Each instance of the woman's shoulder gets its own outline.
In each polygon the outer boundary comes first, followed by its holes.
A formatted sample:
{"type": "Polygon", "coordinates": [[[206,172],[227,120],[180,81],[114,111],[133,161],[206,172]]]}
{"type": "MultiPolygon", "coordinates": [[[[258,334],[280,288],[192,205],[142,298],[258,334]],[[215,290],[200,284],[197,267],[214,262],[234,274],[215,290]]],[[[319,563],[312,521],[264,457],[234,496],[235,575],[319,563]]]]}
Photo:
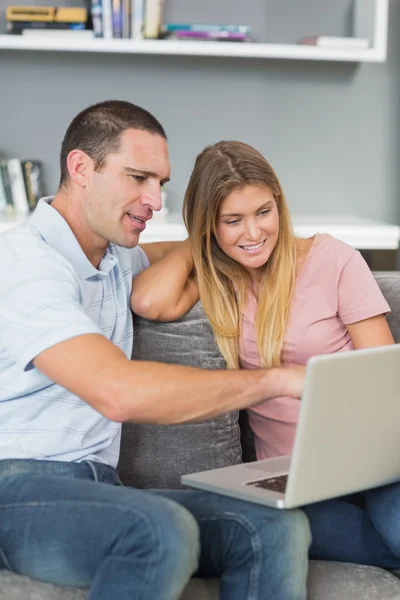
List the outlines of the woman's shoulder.
{"type": "Polygon", "coordinates": [[[348,244],[328,234],[316,234],[313,238],[296,240],[297,268],[297,273],[315,277],[318,273],[318,277],[325,279],[336,279],[355,255],[359,255],[358,251],[348,244]]]}
{"type": "Polygon", "coordinates": [[[355,254],[359,254],[357,250],[347,243],[326,233],[318,234],[314,238],[314,242],[313,244],[315,256],[325,260],[331,256],[336,258],[336,262],[347,263],[355,254]]]}

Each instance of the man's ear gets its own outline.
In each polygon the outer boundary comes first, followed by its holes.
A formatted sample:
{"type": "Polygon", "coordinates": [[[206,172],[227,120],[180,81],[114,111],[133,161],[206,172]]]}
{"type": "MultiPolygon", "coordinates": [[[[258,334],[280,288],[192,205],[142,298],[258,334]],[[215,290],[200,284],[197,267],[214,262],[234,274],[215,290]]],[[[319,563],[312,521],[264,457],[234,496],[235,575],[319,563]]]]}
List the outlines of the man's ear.
{"type": "Polygon", "coordinates": [[[85,188],[88,182],[88,179],[94,167],[92,159],[84,152],[78,149],[74,149],[67,155],[67,166],[70,179],[77,185],[82,188],[85,188]]]}

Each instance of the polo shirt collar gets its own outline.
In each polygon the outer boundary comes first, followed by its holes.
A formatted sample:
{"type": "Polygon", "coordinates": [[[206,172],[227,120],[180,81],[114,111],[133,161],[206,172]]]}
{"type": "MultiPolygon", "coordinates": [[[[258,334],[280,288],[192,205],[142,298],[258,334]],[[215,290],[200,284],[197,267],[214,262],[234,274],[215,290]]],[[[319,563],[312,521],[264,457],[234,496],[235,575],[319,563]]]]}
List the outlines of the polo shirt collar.
{"type": "Polygon", "coordinates": [[[34,225],[48,244],[56,250],[72,264],[77,274],[83,278],[88,279],[93,276],[106,275],[115,265],[117,260],[115,256],[110,254],[110,245],[97,270],[92,264],[83,251],[69,225],[62,215],[50,205],[55,196],[49,196],[40,199],[34,212],[29,219],[30,223],[34,225]]]}

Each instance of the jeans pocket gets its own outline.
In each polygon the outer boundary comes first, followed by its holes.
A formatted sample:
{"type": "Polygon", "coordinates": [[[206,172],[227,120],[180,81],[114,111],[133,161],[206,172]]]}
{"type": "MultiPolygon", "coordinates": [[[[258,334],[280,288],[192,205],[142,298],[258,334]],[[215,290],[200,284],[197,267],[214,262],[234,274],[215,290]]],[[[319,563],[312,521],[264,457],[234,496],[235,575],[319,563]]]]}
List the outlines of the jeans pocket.
{"type": "Polygon", "coordinates": [[[13,571],[11,570],[13,570],[7,557],[7,556],[2,547],[0,547],[0,569],[13,571]]]}

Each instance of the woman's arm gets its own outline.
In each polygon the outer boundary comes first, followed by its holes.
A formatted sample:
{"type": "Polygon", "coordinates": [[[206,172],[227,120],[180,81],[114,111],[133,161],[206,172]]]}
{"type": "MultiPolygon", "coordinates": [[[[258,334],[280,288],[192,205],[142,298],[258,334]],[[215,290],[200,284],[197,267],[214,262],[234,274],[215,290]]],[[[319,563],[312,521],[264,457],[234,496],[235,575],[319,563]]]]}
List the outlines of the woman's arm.
{"type": "Polygon", "coordinates": [[[140,243],[140,247],[145,253],[149,261],[150,265],[164,257],[167,253],[181,245],[184,242],[178,241],[174,241],[170,242],[164,242],[140,243]]]}
{"type": "MultiPolygon", "coordinates": [[[[190,240],[186,241],[176,245],[159,259],[152,262],[151,266],[140,273],[133,281],[132,291],[130,304],[133,311],[140,316],[151,320],[170,321],[176,320],[187,312],[195,303],[198,299],[198,288],[193,273],[193,261],[190,240]]],[[[141,246],[146,253],[146,245],[141,246]]]]}
{"type": "Polygon", "coordinates": [[[348,331],[355,349],[360,349],[380,346],[391,345],[395,343],[385,316],[383,315],[379,315],[354,323],[346,325],[348,331]]]}

